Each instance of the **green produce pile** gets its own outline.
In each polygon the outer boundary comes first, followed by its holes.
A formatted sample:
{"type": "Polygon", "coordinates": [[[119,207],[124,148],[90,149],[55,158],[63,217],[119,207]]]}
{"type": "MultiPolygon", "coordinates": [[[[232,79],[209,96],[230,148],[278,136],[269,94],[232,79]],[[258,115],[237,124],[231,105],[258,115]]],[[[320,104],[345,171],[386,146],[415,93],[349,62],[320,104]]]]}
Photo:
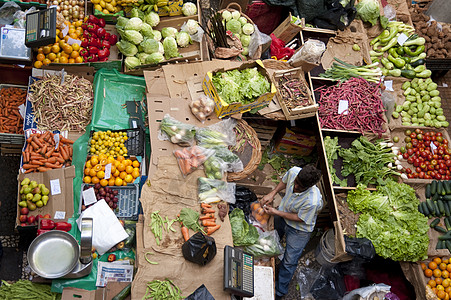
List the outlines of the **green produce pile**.
{"type": "Polygon", "coordinates": [[[151,227],[151,232],[154,234],[157,245],[160,245],[160,241],[162,240],[162,234],[164,226],[164,221],[160,214],[159,215],[159,211],[156,211],[151,214],[151,222],[149,225],[150,229],[151,227]]]}
{"type": "Polygon", "coordinates": [[[248,22],[245,17],[241,16],[240,12],[235,10],[231,12],[228,10],[224,10],[221,15],[223,23],[225,21],[225,29],[231,31],[234,35],[237,38],[241,41],[243,48],[241,55],[247,56],[249,53],[248,47],[251,41],[251,36],[254,32],[254,25],[248,22]]]}
{"type": "Polygon", "coordinates": [[[220,97],[226,102],[230,104],[239,102],[246,104],[254,102],[257,98],[266,93],[270,92],[271,85],[269,81],[260,73],[256,67],[245,69],[241,71],[237,69],[225,72],[218,72],[213,75],[212,81],[220,97]]]}
{"type": "Polygon", "coordinates": [[[404,126],[423,126],[439,128],[442,127],[448,127],[449,123],[443,114],[443,110],[441,107],[441,100],[440,93],[437,89],[437,84],[433,82],[431,78],[425,80],[421,79],[415,78],[411,81],[405,82],[402,86],[406,100],[402,105],[396,105],[395,110],[391,115],[396,119],[401,117],[403,127],[404,126]]]}
{"type": "Polygon", "coordinates": [[[2,280],[2,285],[0,288],[0,299],[9,300],[39,299],[40,300],[52,300],[61,299],[61,294],[51,292],[51,288],[49,285],[32,283],[31,281],[25,280],[20,280],[12,284],[8,284],[7,282],[2,280]]]}
{"type": "Polygon", "coordinates": [[[344,177],[354,174],[356,180],[356,184],[362,184],[366,185],[371,184],[385,184],[385,180],[394,177],[402,175],[386,165],[395,163],[393,150],[380,140],[376,141],[375,144],[371,143],[366,137],[362,136],[353,141],[349,149],[341,148],[339,150],[339,156],[343,158],[343,168],[341,172],[344,177]]]}
{"type": "Polygon", "coordinates": [[[334,57],[337,62],[333,62],[332,67],[326,70],[325,73],[322,73],[318,76],[325,78],[329,78],[334,80],[343,82],[351,78],[357,78],[361,77],[370,82],[378,83],[382,74],[380,68],[377,68],[378,63],[373,63],[369,65],[361,66],[356,66],[345,62],[334,57]]]}
{"type": "Polygon", "coordinates": [[[256,227],[249,225],[246,221],[244,217],[244,213],[240,208],[235,208],[229,215],[232,232],[234,246],[250,246],[256,243],[259,237],[256,227]]]}
{"type": "Polygon", "coordinates": [[[181,295],[181,290],[174,284],[172,280],[166,278],[164,281],[159,280],[155,280],[148,282],[145,294],[142,299],[158,299],[177,300],[184,299],[181,295]]]}
{"type": "Polygon", "coordinates": [[[338,137],[330,138],[330,136],[326,136],[324,139],[324,143],[325,147],[329,170],[329,174],[331,174],[333,182],[334,183],[339,185],[343,187],[347,187],[347,180],[346,178],[342,180],[337,176],[337,172],[333,166],[336,159],[338,159],[338,151],[342,147],[338,145],[338,137]]]}
{"type": "Polygon", "coordinates": [[[415,194],[415,190],[407,184],[399,183],[390,180],[384,185],[379,186],[376,192],[371,192],[367,190],[365,185],[359,184],[356,190],[348,192],[348,196],[347,201],[351,210],[361,214],[357,223],[357,237],[364,237],[369,239],[373,244],[377,254],[385,258],[389,258],[395,261],[411,261],[416,262],[427,258],[427,252],[429,241],[427,219],[417,209],[419,202],[415,194]]]}

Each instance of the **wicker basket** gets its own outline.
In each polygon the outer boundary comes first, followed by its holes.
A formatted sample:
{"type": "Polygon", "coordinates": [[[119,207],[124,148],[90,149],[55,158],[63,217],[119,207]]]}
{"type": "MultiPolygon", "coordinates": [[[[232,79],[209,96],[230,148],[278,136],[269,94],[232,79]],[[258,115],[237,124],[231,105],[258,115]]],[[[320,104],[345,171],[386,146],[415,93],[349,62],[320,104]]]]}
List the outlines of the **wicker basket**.
{"type": "Polygon", "coordinates": [[[243,171],[232,173],[227,173],[227,181],[237,181],[245,178],[249,175],[253,173],[260,163],[262,157],[261,148],[261,144],[257,134],[253,128],[247,124],[247,122],[243,120],[238,120],[238,122],[246,131],[250,136],[253,147],[254,145],[251,158],[247,165],[244,167],[243,171]]]}
{"type": "MultiPolygon", "coordinates": [[[[240,5],[234,2],[231,2],[226,8],[219,11],[220,14],[222,15],[223,12],[227,10],[228,12],[238,11],[242,17],[245,17],[250,24],[255,25],[253,21],[246,15],[243,13],[240,5]],[[231,8],[233,7],[237,8],[235,9],[231,8]]],[[[254,56],[255,57],[250,57],[253,59],[257,59],[261,57],[262,51],[262,45],[260,45],[257,50],[254,56]]],[[[207,34],[208,44],[211,50],[214,54],[214,46],[210,38],[209,39],[207,34]]],[[[211,26],[209,21],[207,26],[211,26]]]]}

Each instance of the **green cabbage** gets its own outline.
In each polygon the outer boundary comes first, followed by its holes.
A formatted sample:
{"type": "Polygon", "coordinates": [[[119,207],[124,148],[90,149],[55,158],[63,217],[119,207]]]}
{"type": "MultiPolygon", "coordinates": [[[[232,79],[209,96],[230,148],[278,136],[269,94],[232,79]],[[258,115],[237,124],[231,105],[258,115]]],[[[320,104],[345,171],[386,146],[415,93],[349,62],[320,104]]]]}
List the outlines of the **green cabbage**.
{"type": "Polygon", "coordinates": [[[157,52],[159,52],[159,42],[153,39],[146,39],[140,44],[142,47],[144,52],[150,54],[157,52]]]}
{"type": "Polygon", "coordinates": [[[132,56],[128,57],[126,57],[124,62],[126,66],[130,69],[132,69],[140,65],[141,63],[139,58],[132,56]]]}
{"type": "Polygon", "coordinates": [[[243,33],[247,35],[251,35],[254,31],[254,25],[253,25],[249,23],[245,24],[242,28],[243,33]]]}
{"type": "Polygon", "coordinates": [[[191,43],[191,39],[189,34],[186,32],[182,31],[178,33],[177,32],[176,39],[177,43],[179,47],[186,47],[191,43]]]}
{"type": "Polygon", "coordinates": [[[142,21],[140,18],[135,17],[130,19],[129,19],[124,28],[126,30],[131,30],[140,31],[142,27],[143,22],[142,21]]]}
{"type": "Polygon", "coordinates": [[[147,23],[143,23],[142,25],[141,34],[142,34],[144,38],[145,37],[153,38],[153,31],[152,27],[148,24],[147,23]]]}
{"type": "Polygon", "coordinates": [[[184,2],[182,9],[182,13],[186,16],[191,16],[196,14],[197,12],[197,8],[195,4],[190,2],[186,2],[185,4],[184,2]]]}
{"type": "Polygon", "coordinates": [[[238,20],[241,15],[239,11],[234,10],[233,12],[232,10],[231,16],[232,14],[232,19],[238,20]]]}
{"type": "Polygon", "coordinates": [[[125,30],[124,37],[126,40],[136,45],[140,44],[143,40],[143,35],[142,37],[141,33],[135,30],[125,30]]]}
{"type": "Polygon", "coordinates": [[[149,55],[150,57],[150,54],[143,52],[141,52],[137,54],[136,57],[140,60],[141,64],[145,64],[146,59],[149,55]]]}
{"type": "Polygon", "coordinates": [[[120,15],[117,19],[116,27],[123,27],[121,28],[126,27],[124,26],[128,23],[129,19],[121,16],[120,15]]]}
{"type": "Polygon", "coordinates": [[[143,20],[145,15],[144,14],[141,10],[136,7],[133,7],[130,13],[130,16],[131,18],[136,17],[141,19],[142,20],[143,20]]]}
{"type": "Polygon", "coordinates": [[[158,52],[154,53],[153,53],[146,57],[145,63],[155,65],[163,61],[164,59],[164,57],[162,53],[158,52]]]}
{"type": "Polygon", "coordinates": [[[254,226],[247,223],[244,217],[244,213],[240,208],[235,208],[229,216],[232,233],[233,241],[234,246],[250,246],[254,244],[258,241],[259,235],[257,230],[254,226]]]}
{"type": "Polygon", "coordinates": [[[157,26],[160,22],[160,18],[158,14],[156,12],[152,11],[146,15],[144,19],[146,23],[147,23],[153,27],[157,26]]]}
{"type": "Polygon", "coordinates": [[[133,56],[138,53],[138,48],[133,44],[127,41],[123,40],[121,40],[116,44],[119,50],[123,55],[128,56],[133,56]]]}
{"type": "Polygon", "coordinates": [[[178,51],[176,39],[172,37],[166,37],[163,42],[164,52],[165,58],[168,59],[175,57],[179,57],[180,55],[178,51]]]}
{"type": "Polygon", "coordinates": [[[238,20],[234,19],[230,19],[226,24],[226,29],[232,31],[230,32],[240,34],[241,32],[241,24],[238,20]]]}
{"type": "Polygon", "coordinates": [[[223,11],[222,15],[222,19],[226,21],[228,21],[232,18],[232,14],[227,10],[226,10],[224,11],[223,11]]]}
{"type": "Polygon", "coordinates": [[[373,26],[376,25],[380,15],[379,2],[378,0],[362,0],[355,6],[357,11],[357,16],[363,21],[371,23],[373,26]]]}
{"type": "Polygon", "coordinates": [[[245,34],[241,35],[240,39],[243,47],[248,47],[250,43],[251,39],[251,36],[249,35],[243,35],[245,34]]]}
{"type": "Polygon", "coordinates": [[[170,37],[171,37],[175,38],[177,33],[177,29],[173,27],[166,27],[162,29],[161,32],[163,38],[170,37]]]}
{"type": "Polygon", "coordinates": [[[243,49],[241,53],[242,55],[247,56],[249,54],[249,50],[248,47],[243,47],[243,49]]]}
{"type": "Polygon", "coordinates": [[[194,20],[190,19],[186,22],[185,29],[190,35],[197,33],[199,26],[198,22],[194,20]]]}
{"type": "Polygon", "coordinates": [[[247,22],[247,19],[244,17],[239,17],[238,21],[240,22],[243,27],[247,22]]]}

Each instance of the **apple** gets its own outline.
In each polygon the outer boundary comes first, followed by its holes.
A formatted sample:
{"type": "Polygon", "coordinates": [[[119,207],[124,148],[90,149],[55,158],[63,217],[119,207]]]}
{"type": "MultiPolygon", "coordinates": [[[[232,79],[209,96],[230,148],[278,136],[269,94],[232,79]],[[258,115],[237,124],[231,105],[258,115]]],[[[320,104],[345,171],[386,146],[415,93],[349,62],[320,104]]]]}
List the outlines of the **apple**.
{"type": "Polygon", "coordinates": [[[26,207],[24,207],[20,209],[20,214],[23,215],[27,215],[29,213],[29,209],[26,207]]]}
{"type": "Polygon", "coordinates": [[[42,217],[46,219],[51,219],[51,215],[50,214],[46,214],[42,217]]]}
{"type": "Polygon", "coordinates": [[[35,216],[31,216],[33,215],[29,216],[28,216],[27,220],[28,224],[33,225],[35,221],[36,217],[35,219],[35,216]]]}
{"type": "Polygon", "coordinates": [[[27,216],[25,215],[20,215],[19,218],[19,222],[22,223],[28,222],[27,221],[27,216]]]}

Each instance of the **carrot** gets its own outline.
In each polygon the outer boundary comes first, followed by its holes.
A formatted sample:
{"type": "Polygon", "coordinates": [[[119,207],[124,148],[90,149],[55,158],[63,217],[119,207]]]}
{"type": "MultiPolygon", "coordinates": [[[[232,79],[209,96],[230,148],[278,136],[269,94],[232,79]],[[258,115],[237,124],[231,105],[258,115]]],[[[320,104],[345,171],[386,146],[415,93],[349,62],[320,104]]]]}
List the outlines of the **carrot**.
{"type": "Polygon", "coordinates": [[[45,145],[41,148],[40,153],[43,155],[45,155],[47,151],[47,145],[45,145]]]}
{"type": "Polygon", "coordinates": [[[69,154],[70,160],[72,160],[73,154],[73,148],[71,147],[69,147],[69,154]]]}
{"type": "Polygon", "coordinates": [[[66,161],[64,159],[60,157],[56,157],[56,161],[62,164],[63,163],[66,161]]]}
{"type": "Polygon", "coordinates": [[[207,203],[201,203],[201,207],[204,208],[212,208],[212,205],[211,205],[207,203]]]}
{"type": "Polygon", "coordinates": [[[60,146],[59,149],[60,147],[59,151],[61,154],[63,159],[65,160],[69,160],[69,157],[66,151],[64,146],[60,146]]]}
{"type": "Polygon", "coordinates": [[[26,152],[24,151],[22,151],[23,162],[27,163],[28,161],[27,157],[26,156],[26,152]]]}
{"type": "Polygon", "coordinates": [[[37,168],[39,172],[45,172],[53,169],[49,168],[43,167],[39,167],[37,168]]]}
{"type": "Polygon", "coordinates": [[[190,237],[189,236],[189,229],[186,227],[182,225],[181,229],[183,237],[186,243],[186,241],[188,241],[190,237]]]}
{"type": "Polygon", "coordinates": [[[70,150],[70,146],[66,145],[63,146],[63,147],[68,157],[68,160],[71,160],[70,152],[69,148],[70,150]]]}
{"type": "Polygon", "coordinates": [[[66,144],[72,144],[75,142],[71,140],[63,137],[61,135],[60,137],[60,142],[62,142],[66,144]]]}
{"type": "Polygon", "coordinates": [[[208,236],[209,235],[210,235],[219,229],[221,226],[219,223],[218,225],[211,227],[207,227],[205,228],[208,236]]]}
{"type": "Polygon", "coordinates": [[[35,168],[39,167],[39,165],[31,164],[23,164],[22,167],[24,169],[28,169],[35,168]]]}
{"type": "Polygon", "coordinates": [[[55,147],[51,147],[51,149],[45,153],[45,157],[47,158],[51,157],[55,149],[53,148],[55,147]]]}
{"type": "Polygon", "coordinates": [[[37,165],[44,165],[44,162],[37,160],[32,160],[31,159],[30,164],[37,165]]]}
{"type": "Polygon", "coordinates": [[[58,168],[61,167],[55,164],[52,164],[48,162],[45,162],[44,165],[45,167],[50,168],[58,168]]]}
{"type": "Polygon", "coordinates": [[[30,152],[30,157],[28,157],[32,160],[36,159],[38,160],[44,157],[42,157],[42,156],[33,152],[31,154],[30,152]]]}
{"type": "Polygon", "coordinates": [[[42,141],[41,143],[40,139],[38,139],[37,135],[33,135],[32,140],[33,141],[40,147],[38,148],[42,148],[43,146],[42,141]]]}
{"type": "Polygon", "coordinates": [[[202,219],[200,220],[204,219],[215,218],[215,214],[214,213],[210,213],[208,214],[207,214],[203,216],[202,216],[198,219],[202,219]]]}
{"type": "Polygon", "coordinates": [[[24,172],[25,174],[33,172],[37,171],[36,170],[36,168],[31,168],[29,169],[24,172]]]}
{"type": "Polygon", "coordinates": [[[48,162],[53,164],[57,162],[57,158],[55,157],[51,157],[47,159],[47,163],[48,162]]]}
{"type": "Polygon", "coordinates": [[[202,208],[201,211],[202,214],[213,213],[215,213],[215,210],[213,209],[206,208],[202,208]]]}
{"type": "Polygon", "coordinates": [[[208,219],[207,220],[203,219],[205,220],[201,220],[201,224],[204,226],[208,227],[212,227],[218,225],[215,222],[208,219]]]}
{"type": "Polygon", "coordinates": [[[53,152],[55,153],[52,153],[52,156],[58,157],[62,158],[62,157],[61,153],[57,152],[53,152]]]}
{"type": "Polygon", "coordinates": [[[27,143],[31,143],[32,139],[32,136],[30,136],[30,137],[26,139],[27,143]]]}
{"type": "Polygon", "coordinates": [[[39,148],[39,146],[32,140],[30,143],[32,147],[36,150],[40,149],[39,148]]]}

